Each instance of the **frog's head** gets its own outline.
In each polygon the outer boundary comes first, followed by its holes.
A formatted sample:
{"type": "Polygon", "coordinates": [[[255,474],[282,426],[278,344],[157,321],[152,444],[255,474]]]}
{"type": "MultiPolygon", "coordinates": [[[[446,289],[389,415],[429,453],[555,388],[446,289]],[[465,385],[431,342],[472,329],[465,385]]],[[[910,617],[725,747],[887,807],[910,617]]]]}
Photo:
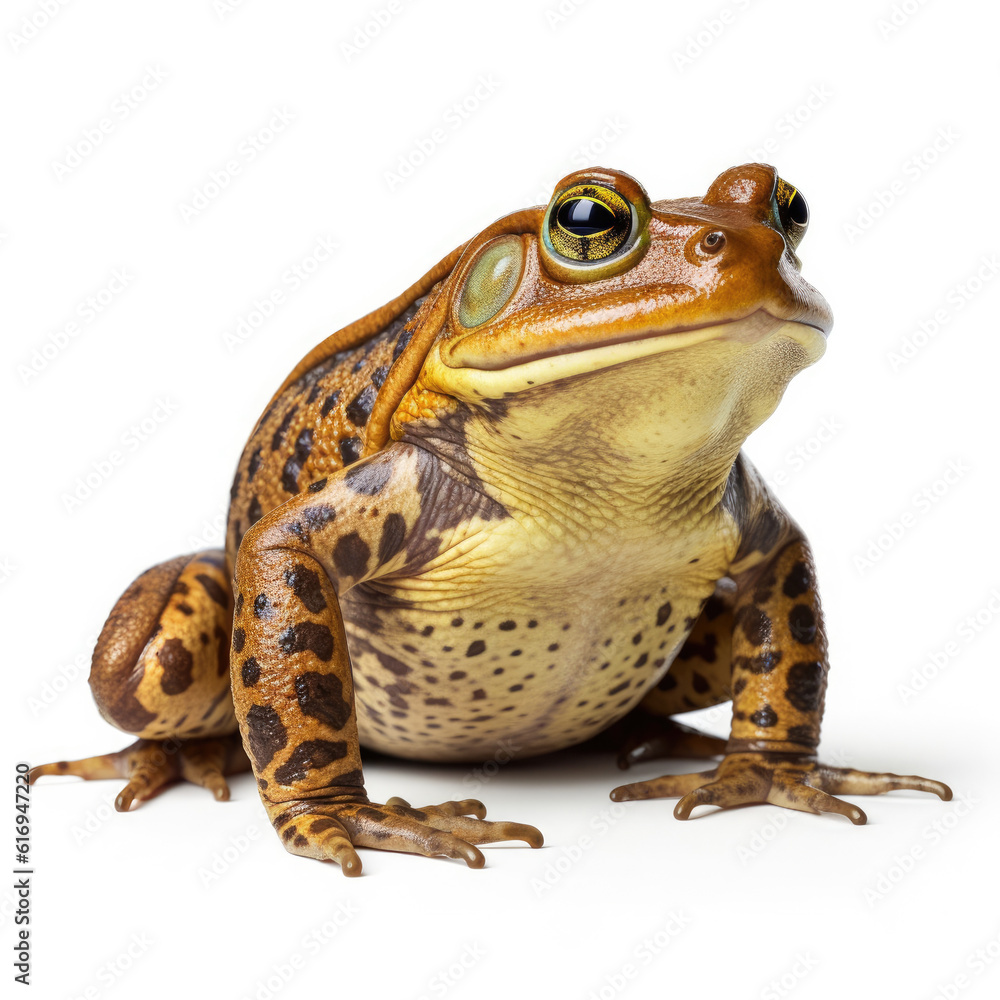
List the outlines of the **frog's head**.
{"type": "Polygon", "coordinates": [[[654,455],[653,438],[670,438],[670,447],[691,456],[712,445],[729,452],[772,412],[793,375],[822,356],[833,317],[823,297],[802,277],[796,251],[809,223],[805,198],[769,165],[749,164],[727,170],[716,179],[703,197],[651,202],[641,184],[623,172],[599,168],[577,171],[560,181],[547,207],[526,210],[500,220],[468,243],[448,275],[428,297],[421,311],[427,330],[419,372],[393,418],[392,437],[402,437],[406,422],[433,414],[439,401],[515,432],[518,440],[550,440],[560,426],[591,437],[595,430],[616,453],[654,455]]]}

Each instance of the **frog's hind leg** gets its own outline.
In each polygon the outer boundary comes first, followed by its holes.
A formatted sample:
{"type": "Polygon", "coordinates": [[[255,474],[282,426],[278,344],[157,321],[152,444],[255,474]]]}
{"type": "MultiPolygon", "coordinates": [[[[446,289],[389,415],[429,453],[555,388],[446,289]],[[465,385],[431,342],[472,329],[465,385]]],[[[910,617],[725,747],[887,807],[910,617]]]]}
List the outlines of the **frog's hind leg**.
{"type": "Polygon", "coordinates": [[[207,551],[161,563],[138,577],[116,603],[99,637],[92,660],[90,686],[102,716],[118,728],[140,738],[121,752],[36,766],[30,773],[30,781],[47,774],[67,774],[89,779],[123,777],[128,781],[116,800],[116,809],[127,810],[132,802],[149,798],[173,780],[184,779],[208,788],[219,801],[230,797],[225,776],[250,767],[239,740],[230,689],[229,651],[233,596],[222,551],[207,551]]]}
{"type": "Polygon", "coordinates": [[[704,733],[675,721],[670,716],[722,703],[731,700],[731,652],[735,583],[724,577],[706,603],[690,634],[666,674],[635,709],[615,727],[619,735],[618,765],[623,769],[644,761],[669,757],[710,757],[724,754],[727,741],[704,733]]]}

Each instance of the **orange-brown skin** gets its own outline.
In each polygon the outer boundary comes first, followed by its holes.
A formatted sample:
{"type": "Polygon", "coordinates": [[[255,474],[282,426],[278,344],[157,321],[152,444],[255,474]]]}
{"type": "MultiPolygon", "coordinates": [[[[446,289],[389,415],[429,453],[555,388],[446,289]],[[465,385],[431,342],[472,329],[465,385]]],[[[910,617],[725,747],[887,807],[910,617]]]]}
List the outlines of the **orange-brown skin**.
{"type": "Polygon", "coordinates": [[[951,795],[940,782],[825,767],[815,760],[828,669],[824,629],[808,543],[739,449],[777,404],[790,377],[821,355],[832,319],[823,297],[802,279],[795,250],[807,224],[802,198],[767,165],[751,164],[722,173],[703,197],[651,203],[637,180],[595,167],[560,181],[550,205],[501,218],[386,306],[328,338],[299,364],[272,399],[244,449],[233,484],[226,552],[183,557],[144,573],[117,603],[96,649],[91,683],[102,715],[141,740],[120,754],[37,767],[34,772],[129,777],[120,809],[182,776],[227,797],[224,775],[252,766],[264,805],[287,850],[360,873],[359,846],[452,856],[481,867],[480,844],[513,838],[541,845],[534,827],[486,820],[483,805],[473,799],[414,810],[400,798],[372,804],[364,791],[360,746],[427,760],[485,760],[509,737],[529,755],[572,745],[604,731],[621,735],[621,765],[668,754],[725,755],[718,768],[615,788],[616,800],[679,794],[676,815],[685,819],[696,805],[768,802],[865,821],[861,810],[832,796],[908,787],[951,795]],[[735,707],[729,744],[676,725],[670,715],[732,699],[735,707]],[[228,681],[218,637],[232,638],[228,681]]]}

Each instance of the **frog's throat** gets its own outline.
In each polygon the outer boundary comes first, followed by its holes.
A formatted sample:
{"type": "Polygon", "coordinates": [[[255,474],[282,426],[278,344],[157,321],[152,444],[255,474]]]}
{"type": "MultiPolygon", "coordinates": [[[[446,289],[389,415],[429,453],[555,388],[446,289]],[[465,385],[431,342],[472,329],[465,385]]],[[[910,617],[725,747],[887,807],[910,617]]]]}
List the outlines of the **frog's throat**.
{"type": "Polygon", "coordinates": [[[656,355],[683,350],[709,341],[736,342],[750,347],[768,339],[785,339],[795,342],[802,350],[803,356],[797,370],[818,360],[825,351],[826,339],[821,329],[806,322],[781,319],[761,308],[741,319],[664,332],[654,330],[628,339],[610,338],[582,349],[574,348],[540,353],[504,367],[490,368],[448,365],[440,355],[425,368],[425,380],[430,389],[470,399],[497,399],[509,394],[656,355]]]}

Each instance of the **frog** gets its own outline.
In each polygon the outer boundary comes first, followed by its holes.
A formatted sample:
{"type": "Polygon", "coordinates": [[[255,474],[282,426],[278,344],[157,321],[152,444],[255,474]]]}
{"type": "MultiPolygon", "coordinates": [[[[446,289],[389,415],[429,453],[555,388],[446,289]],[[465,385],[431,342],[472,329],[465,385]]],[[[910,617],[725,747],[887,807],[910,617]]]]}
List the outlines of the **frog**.
{"type": "Polygon", "coordinates": [[[544,838],[534,825],[490,819],[477,798],[413,807],[400,796],[371,801],[365,788],[361,749],[429,763],[482,762],[513,746],[519,759],[610,740],[621,767],[667,757],[707,761],[705,769],[622,784],[609,793],[615,802],[677,797],[674,816],[686,821],[697,808],[767,804],[866,823],[863,809],[839,797],[912,789],[951,799],[951,788],[935,779],[827,765],[817,757],[829,665],[814,559],[805,534],[743,451],[746,438],[773,413],[792,377],[822,357],[832,325],[831,307],[803,275],[798,251],[811,215],[805,197],[770,164],[752,163],[724,170],[702,196],[652,202],[639,181],[619,169],[585,167],[559,180],[548,204],[506,214],[449,254],[400,295],[328,337],[304,357],[276,390],[248,439],[232,482],[225,546],[177,557],[142,573],[115,603],[94,650],[89,684],[103,719],[138,739],[120,752],[35,766],[29,779],[55,774],[128,779],[114,803],[123,812],[183,779],[227,800],[230,776],[252,770],[262,804],[282,844],[293,855],[337,863],[348,877],[362,874],[359,849],[372,848],[485,864],[484,845],[511,840],[539,848],[544,838]],[[675,717],[726,702],[733,707],[728,740],[701,732],[675,717]]]}

